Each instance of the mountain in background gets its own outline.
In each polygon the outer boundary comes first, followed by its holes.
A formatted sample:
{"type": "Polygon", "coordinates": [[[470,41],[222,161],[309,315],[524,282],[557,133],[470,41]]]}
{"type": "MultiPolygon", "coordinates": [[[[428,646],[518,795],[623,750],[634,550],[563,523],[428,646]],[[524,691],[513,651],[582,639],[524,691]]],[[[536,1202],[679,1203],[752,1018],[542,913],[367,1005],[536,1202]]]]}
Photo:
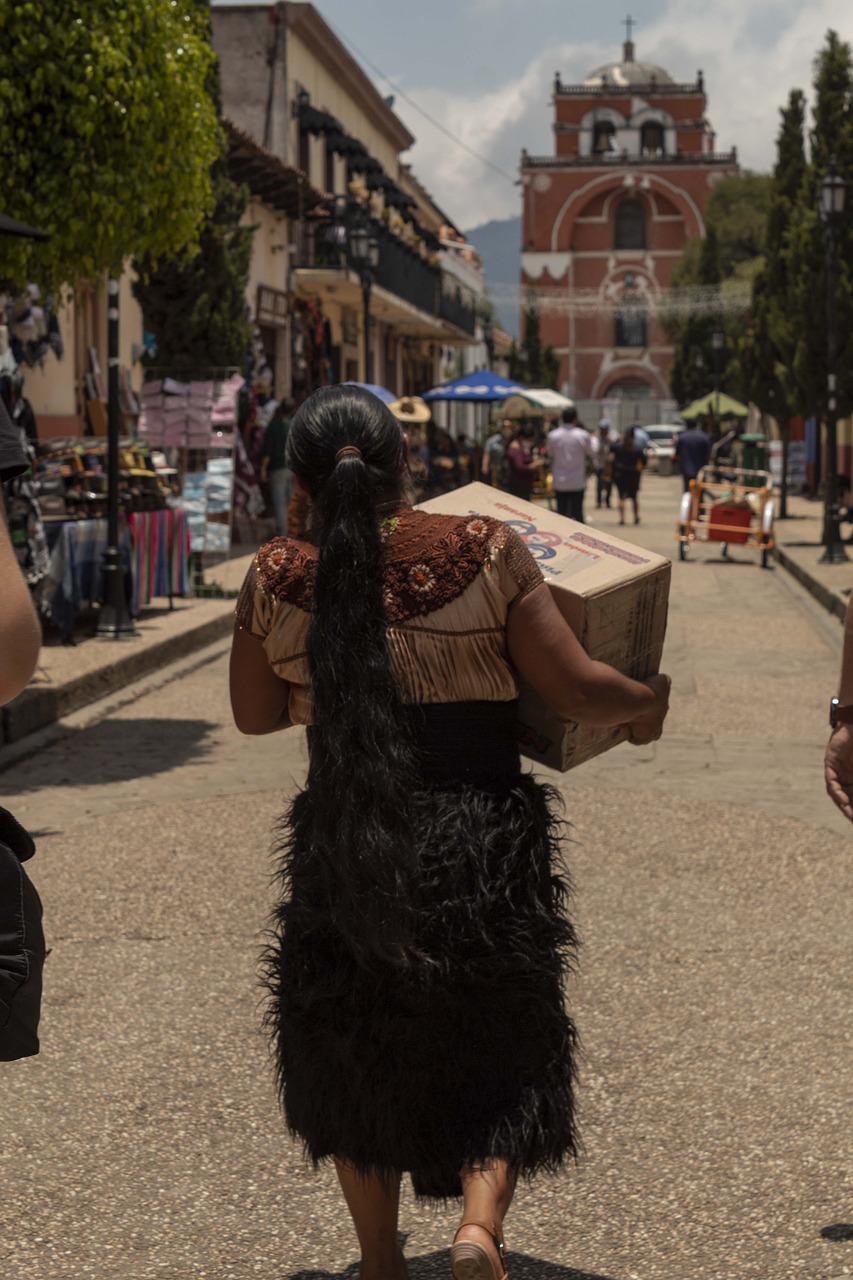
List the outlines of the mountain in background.
{"type": "Polygon", "coordinates": [[[500,327],[517,340],[519,336],[519,308],[517,302],[502,302],[500,296],[510,288],[517,297],[519,287],[520,261],[521,217],[514,217],[503,220],[494,220],[462,232],[483,258],[486,284],[490,292],[495,295],[495,307],[500,327]]]}

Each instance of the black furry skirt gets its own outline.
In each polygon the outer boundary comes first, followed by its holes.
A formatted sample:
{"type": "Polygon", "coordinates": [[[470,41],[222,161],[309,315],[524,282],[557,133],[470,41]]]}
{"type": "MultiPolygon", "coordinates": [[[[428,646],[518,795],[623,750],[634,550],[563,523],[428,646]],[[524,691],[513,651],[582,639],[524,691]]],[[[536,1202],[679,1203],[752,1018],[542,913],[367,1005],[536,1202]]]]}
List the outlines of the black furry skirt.
{"type": "Polygon", "coordinates": [[[287,820],[281,872],[287,891],[276,913],[275,939],[266,956],[266,976],[271,996],[269,1014],[287,1125],[315,1164],[335,1155],[364,1171],[410,1172],[416,1196],[443,1200],[461,1194],[460,1169],[502,1157],[521,1178],[556,1168],[576,1150],[573,1096],[576,1030],[564,1007],[563,980],[575,954],[576,938],[566,912],[568,885],[557,872],[559,833],[555,792],[521,771],[512,731],[515,703],[472,703],[419,709],[417,725],[425,761],[423,793],[414,798],[420,877],[419,940],[429,965],[357,964],[322,909],[323,891],[303,869],[297,833],[314,798],[307,789],[297,796],[287,820]]]}

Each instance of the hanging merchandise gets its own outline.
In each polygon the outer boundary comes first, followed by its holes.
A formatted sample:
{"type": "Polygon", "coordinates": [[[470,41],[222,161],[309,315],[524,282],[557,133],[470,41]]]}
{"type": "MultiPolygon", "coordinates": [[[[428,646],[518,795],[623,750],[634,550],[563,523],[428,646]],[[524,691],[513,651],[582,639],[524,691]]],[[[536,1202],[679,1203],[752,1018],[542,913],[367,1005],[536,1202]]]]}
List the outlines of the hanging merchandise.
{"type": "Polygon", "coordinates": [[[143,385],[139,431],[151,445],[170,453],[173,464],[176,494],[170,499],[170,505],[186,512],[192,554],[206,558],[226,559],[230,550],[235,488],[234,446],[237,439],[238,399],[245,381],[237,372],[217,377],[200,378],[185,382],[169,376],[151,377],[143,385]]]}

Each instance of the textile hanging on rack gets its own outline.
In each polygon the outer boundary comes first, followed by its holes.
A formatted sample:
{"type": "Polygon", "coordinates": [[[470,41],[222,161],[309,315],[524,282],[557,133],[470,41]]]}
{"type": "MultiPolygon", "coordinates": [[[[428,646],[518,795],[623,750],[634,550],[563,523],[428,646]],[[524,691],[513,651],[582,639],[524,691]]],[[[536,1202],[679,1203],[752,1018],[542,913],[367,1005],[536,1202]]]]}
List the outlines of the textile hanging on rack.
{"type": "Polygon", "coordinates": [[[152,597],[188,596],[192,594],[189,566],[190,543],[188,522],[184,510],[167,509],[155,512],[135,512],[129,516],[132,544],[133,594],[132,611],[135,616],[150,603],[152,597]]]}

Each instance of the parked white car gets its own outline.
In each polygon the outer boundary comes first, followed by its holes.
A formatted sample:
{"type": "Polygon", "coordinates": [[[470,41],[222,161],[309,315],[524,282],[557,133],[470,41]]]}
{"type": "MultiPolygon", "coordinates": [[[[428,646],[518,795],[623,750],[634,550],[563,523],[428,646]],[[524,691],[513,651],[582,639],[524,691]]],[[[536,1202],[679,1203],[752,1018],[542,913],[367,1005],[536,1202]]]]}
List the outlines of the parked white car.
{"type": "Polygon", "coordinates": [[[646,452],[648,468],[664,475],[669,475],[673,473],[674,465],[675,441],[678,433],[685,428],[680,424],[653,424],[644,428],[649,438],[649,444],[646,452]]]}

